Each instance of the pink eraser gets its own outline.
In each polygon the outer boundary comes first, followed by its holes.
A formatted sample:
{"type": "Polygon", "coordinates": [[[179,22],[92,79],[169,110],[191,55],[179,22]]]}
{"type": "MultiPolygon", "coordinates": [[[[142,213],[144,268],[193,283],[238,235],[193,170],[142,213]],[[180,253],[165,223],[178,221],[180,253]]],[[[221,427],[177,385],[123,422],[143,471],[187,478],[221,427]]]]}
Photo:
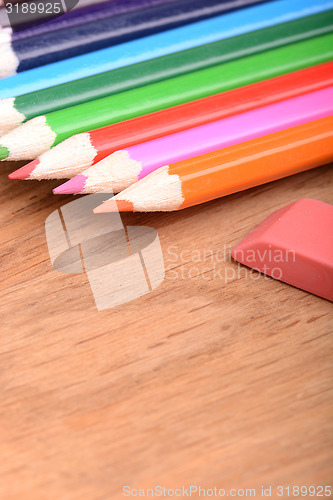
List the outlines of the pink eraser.
{"type": "Polygon", "coordinates": [[[313,199],[304,198],[294,202],[274,212],[261,223],[243,240],[232,251],[233,258],[237,261],[274,278],[329,300],[333,302],[333,206],[313,199]]]}

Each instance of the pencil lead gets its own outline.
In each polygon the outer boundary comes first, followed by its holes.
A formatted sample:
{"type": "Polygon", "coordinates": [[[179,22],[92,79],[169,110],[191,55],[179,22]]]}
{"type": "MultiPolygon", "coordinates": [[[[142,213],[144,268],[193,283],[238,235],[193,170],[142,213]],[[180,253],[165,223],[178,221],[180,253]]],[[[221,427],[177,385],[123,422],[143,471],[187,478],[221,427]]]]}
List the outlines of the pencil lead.
{"type": "Polygon", "coordinates": [[[7,147],[3,146],[0,143],[0,160],[5,160],[10,154],[10,153],[7,147]]]}
{"type": "MultiPolygon", "coordinates": [[[[56,138],[56,135],[48,124],[45,116],[38,116],[23,124],[18,127],[11,130],[0,138],[1,143],[0,148],[5,147],[8,152],[6,158],[10,161],[31,160],[35,159],[44,152],[52,148],[56,138]]],[[[1,156],[5,153],[0,154],[0,159],[4,159],[1,156]]]]}
{"type": "Polygon", "coordinates": [[[84,194],[100,192],[109,189],[114,193],[122,191],[138,180],[138,175],[141,170],[141,163],[131,159],[126,150],[120,150],[111,154],[94,165],[89,168],[82,171],[82,173],[71,179],[67,182],[55,189],[54,194],[84,194]]]}
{"type": "Polygon", "coordinates": [[[169,166],[164,166],[149,174],[120,193],[113,198],[106,200],[103,204],[96,208],[96,212],[104,213],[105,212],[115,212],[116,205],[119,212],[127,211],[138,212],[158,212],[175,210],[185,201],[182,193],[181,180],[177,174],[169,174],[169,166]]]}
{"type": "Polygon", "coordinates": [[[88,133],[80,133],[69,138],[53,147],[39,156],[34,160],[25,166],[13,173],[10,178],[35,180],[50,179],[64,179],[73,177],[89,167],[93,161],[94,157],[96,156],[96,152],[90,142],[90,137],[88,133]]]}
{"type": "Polygon", "coordinates": [[[80,174],[75,177],[71,179],[59,186],[54,189],[53,190],[53,194],[80,194],[83,192],[84,188],[87,178],[85,175],[80,174]]]}
{"type": "Polygon", "coordinates": [[[39,163],[39,159],[36,159],[26,165],[25,165],[7,176],[11,179],[29,180],[31,178],[30,176],[39,163]]]}
{"type": "Polygon", "coordinates": [[[132,203],[128,201],[124,200],[117,200],[113,198],[109,199],[111,200],[108,200],[94,209],[94,213],[98,213],[119,212],[130,212],[134,211],[132,203]]]}

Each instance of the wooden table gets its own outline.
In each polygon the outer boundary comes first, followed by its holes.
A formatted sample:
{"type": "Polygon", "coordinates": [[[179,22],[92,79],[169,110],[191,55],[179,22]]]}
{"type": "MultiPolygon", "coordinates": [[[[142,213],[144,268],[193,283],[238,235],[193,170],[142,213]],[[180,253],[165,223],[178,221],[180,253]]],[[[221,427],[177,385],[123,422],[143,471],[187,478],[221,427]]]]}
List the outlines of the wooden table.
{"type": "MultiPolygon", "coordinates": [[[[280,485],[328,485],[332,479],[332,341],[333,320],[331,303],[269,278],[250,276],[244,267],[238,276],[236,263],[213,258],[219,249],[231,248],[271,212],[299,198],[310,197],[333,203],[332,168],[323,167],[178,213],[162,214],[125,214],[122,221],[128,225],[148,225],[158,230],[167,269],[165,281],[149,294],[113,309],[97,312],[86,274],[62,274],[51,267],[45,238],[44,221],[49,214],[73,198],[52,196],[51,189],[59,183],[9,181],[6,176],[15,167],[4,164],[1,170],[1,394],[0,431],[1,435],[0,500],[104,500],[124,498],[123,487],[150,488],[158,485],[170,488],[193,485],[210,488],[238,489],[256,489],[256,498],[261,497],[261,486],[272,486],[272,498],[279,498],[276,488],[280,485]],[[171,262],[169,246],[176,246],[177,262],[171,262]],[[209,257],[193,263],[193,250],[209,257]],[[222,277],[214,275],[214,268],[222,272],[222,277]]],[[[194,491],[191,498],[204,498],[194,491]]]]}

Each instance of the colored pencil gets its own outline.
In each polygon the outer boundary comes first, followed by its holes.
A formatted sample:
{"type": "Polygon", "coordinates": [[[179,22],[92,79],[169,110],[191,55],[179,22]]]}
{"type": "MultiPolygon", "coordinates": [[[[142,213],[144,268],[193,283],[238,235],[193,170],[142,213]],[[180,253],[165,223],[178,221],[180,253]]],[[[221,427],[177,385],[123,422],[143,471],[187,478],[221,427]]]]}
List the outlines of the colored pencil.
{"type": "MultiPolygon", "coordinates": [[[[179,1],[155,6],[149,9],[138,10],[124,15],[107,17],[66,29],[43,34],[42,36],[19,40],[0,46],[0,57],[2,61],[2,72],[7,76],[73,57],[138,38],[207,18],[238,6],[239,0],[180,0],[179,1]]],[[[242,0],[242,4],[255,3],[263,0],[242,0]]]]}
{"type": "Polygon", "coordinates": [[[154,35],[77,57],[18,74],[0,81],[0,98],[9,98],[99,73],[162,56],[253,31],[309,15],[333,9],[333,0],[277,0],[233,12],[154,35]]]}
{"type": "Polygon", "coordinates": [[[115,70],[17,97],[13,99],[6,99],[0,100],[0,134],[9,131],[22,123],[39,115],[43,115],[54,111],[125,91],[201,69],[270,49],[322,34],[333,30],[333,10],[322,13],[257,31],[183,51],[115,70]]]}
{"type": "Polygon", "coordinates": [[[327,88],[236,115],[143,143],[115,152],[94,166],[55,189],[53,194],[70,194],[93,193],[109,189],[113,192],[119,192],[161,167],[247,141],[329,116],[333,114],[333,86],[327,88]]]}
{"type": "Polygon", "coordinates": [[[17,30],[13,29],[10,39],[13,42],[35,36],[40,36],[52,32],[64,29],[70,29],[76,26],[103,19],[106,17],[115,16],[128,13],[162,4],[167,4],[175,0],[113,0],[111,1],[95,4],[78,9],[69,11],[64,14],[44,23],[39,24],[35,26],[17,30]]]}
{"type": "Polygon", "coordinates": [[[187,102],[266,79],[332,59],[333,53],[333,34],[330,34],[231,62],[164,81],[97,100],[36,117],[4,135],[0,138],[0,159],[15,160],[33,159],[72,135],[115,123],[187,102]]]}
{"type": "Polygon", "coordinates": [[[9,177],[15,179],[31,179],[70,178],[99,162],[115,151],[127,148],[133,145],[157,138],[239,113],[244,112],[323,88],[333,84],[333,61],[323,64],[236,89],[140,117],[122,122],[86,133],[75,135],[61,143],[32,162],[12,173],[9,177]]]}
{"type": "Polygon", "coordinates": [[[119,211],[174,211],[200,204],[233,193],[237,192],[300,172],[331,162],[333,158],[333,116],[301,125],[220,150],[160,168],[113,198],[105,202],[94,210],[95,213],[119,211]]]}

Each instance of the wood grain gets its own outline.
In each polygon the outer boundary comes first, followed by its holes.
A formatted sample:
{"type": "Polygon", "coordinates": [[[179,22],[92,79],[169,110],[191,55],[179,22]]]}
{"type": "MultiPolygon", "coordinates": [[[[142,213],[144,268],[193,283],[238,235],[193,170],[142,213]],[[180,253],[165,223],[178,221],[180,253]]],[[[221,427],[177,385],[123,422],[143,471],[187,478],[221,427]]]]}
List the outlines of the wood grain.
{"type": "Polygon", "coordinates": [[[301,197],[313,197],[332,204],[332,168],[327,166],[177,213],[163,214],[125,214],[122,219],[126,225],[147,225],[158,229],[167,269],[165,281],[148,295],[113,309],[97,312],[86,275],[63,274],[54,270],[50,264],[44,231],[44,221],[49,214],[72,199],[50,194],[56,182],[10,182],[6,177],[15,167],[3,163],[1,173],[1,271],[0,308],[1,326],[0,349],[1,371],[0,402],[0,498],[6,500],[85,500],[122,499],[122,487],[145,488],[159,485],[174,488],[184,485],[199,485],[204,488],[256,488],[258,498],[263,485],[273,485],[272,498],[278,498],[274,489],[279,485],[328,485],[332,479],[332,304],[295,288],[262,276],[250,277],[247,271],[228,259],[216,261],[218,249],[231,248],[272,211],[301,197]],[[216,255],[193,263],[193,251],[216,255]],[[170,246],[176,246],[177,261],[171,262],[170,246]],[[182,250],[188,250],[185,263],[181,261],[182,250]]]}

